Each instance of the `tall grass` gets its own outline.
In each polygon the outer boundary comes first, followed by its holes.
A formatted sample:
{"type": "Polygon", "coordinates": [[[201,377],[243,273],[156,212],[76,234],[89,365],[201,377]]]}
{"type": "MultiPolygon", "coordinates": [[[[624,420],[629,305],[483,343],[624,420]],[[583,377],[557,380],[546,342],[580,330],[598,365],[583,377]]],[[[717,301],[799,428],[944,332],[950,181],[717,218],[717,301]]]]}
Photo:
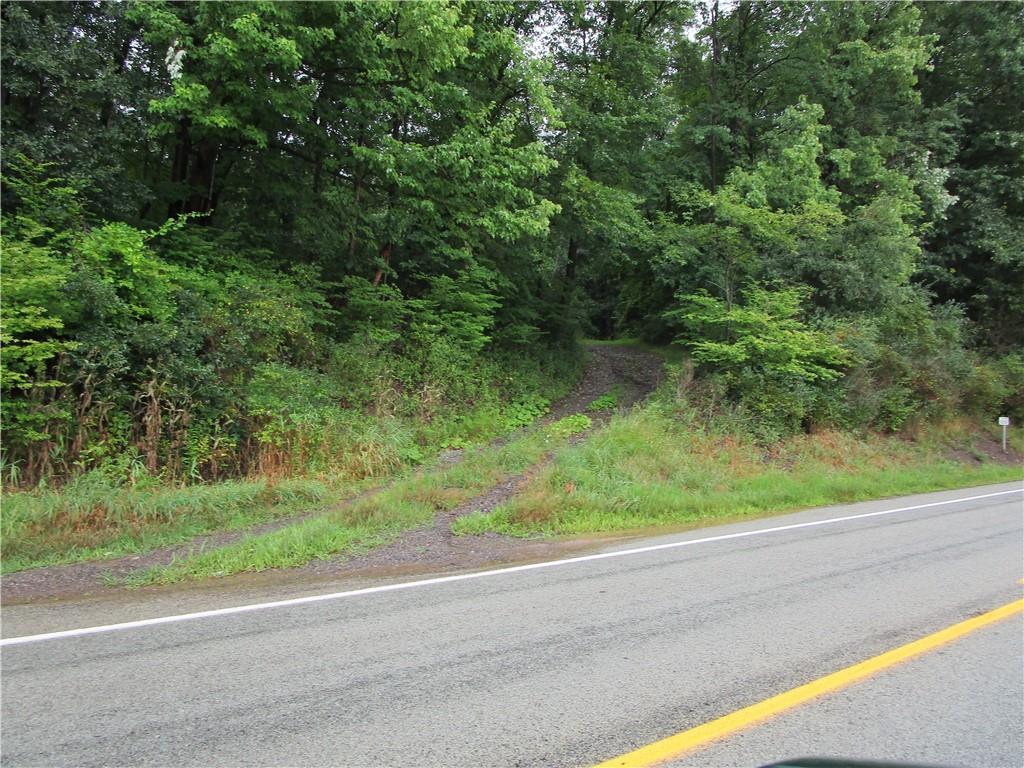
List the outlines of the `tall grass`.
{"type": "Polygon", "coordinates": [[[82,476],[60,489],[6,494],[3,500],[2,529],[2,570],[7,573],[31,567],[111,557],[178,543],[200,534],[236,529],[286,516],[328,502],[337,496],[338,490],[322,480],[295,479],[272,482],[265,479],[229,481],[216,484],[172,488],[155,482],[124,486],[95,471],[82,476]]]}
{"type": "Polygon", "coordinates": [[[560,449],[551,465],[517,497],[489,514],[470,516],[456,521],[452,529],[461,535],[491,531],[520,536],[618,531],[751,515],[970,485],[1022,479],[1021,468],[992,463],[965,464],[946,458],[951,438],[963,439],[963,434],[938,436],[913,442],[898,438],[833,431],[790,438],[767,449],[743,438],[713,433],[674,417],[668,410],[655,405],[619,417],[585,443],[560,449]]]}
{"type": "Polygon", "coordinates": [[[545,431],[538,431],[515,439],[497,449],[475,449],[458,465],[404,478],[382,491],[356,503],[266,534],[246,539],[222,548],[185,557],[165,567],[154,568],[132,579],[132,585],[166,583],[275,568],[296,566],[342,553],[355,553],[386,543],[405,530],[430,523],[438,512],[452,509],[538,462],[562,438],[545,431]]]}
{"type": "MultiPolygon", "coordinates": [[[[565,395],[575,377],[546,378],[535,370],[530,384],[543,393],[518,394],[519,382],[507,398],[490,389],[487,399],[425,419],[389,414],[363,414],[332,408],[318,409],[269,422],[261,434],[251,478],[182,486],[167,484],[167,473],[154,474],[126,453],[58,488],[5,492],[2,501],[2,572],[111,557],[180,543],[200,534],[238,529],[326,506],[361,489],[377,486],[427,463],[443,448],[475,446],[529,424],[548,409],[549,397],[565,395]]],[[[396,507],[392,510],[398,530],[419,518],[408,509],[396,507]]],[[[313,525],[309,530],[301,528],[295,534],[307,542],[298,548],[305,553],[313,525]]],[[[325,543],[331,537],[317,533],[314,539],[325,543]]],[[[344,550],[345,543],[327,547],[344,550]]]]}

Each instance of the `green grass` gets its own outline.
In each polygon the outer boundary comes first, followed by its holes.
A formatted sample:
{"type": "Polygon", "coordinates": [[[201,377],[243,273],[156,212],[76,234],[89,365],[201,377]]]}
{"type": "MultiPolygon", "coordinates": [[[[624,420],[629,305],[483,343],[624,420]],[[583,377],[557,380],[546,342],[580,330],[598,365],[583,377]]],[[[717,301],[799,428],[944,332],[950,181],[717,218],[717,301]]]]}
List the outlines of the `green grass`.
{"type": "Polygon", "coordinates": [[[582,534],[696,523],[734,517],[763,515],[816,506],[1022,479],[1022,468],[992,463],[964,464],[946,458],[952,442],[964,435],[943,435],[911,443],[899,438],[832,432],[790,438],[768,450],[749,441],[703,432],[655,405],[617,418],[585,443],[560,450],[553,461],[519,496],[488,514],[467,516],[453,525],[456,534],[477,534],[489,531],[518,536],[582,534]]]}
{"type": "Polygon", "coordinates": [[[189,556],[164,567],[154,568],[129,580],[132,585],[175,582],[272,568],[291,567],[343,553],[354,554],[386,543],[405,530],[430,523],[437,512],[450,509],[480,494],[508,477],[522,472],[543,458],[559,438],[540,431],[513,440],[497,449],[479,449],[470,453],[459,465],[410,476],[359,502],[263,535],[250,538],[222,548],[189,556]]]}
{"type": "Polygon", "coordinates": [[[90,473],[60,489],[5,494],[3,500],[2,531],[2,570],[8,573],[32,567],[114,557],[177,544],[204,533],[235,530],[322,506],[340,498],[339,490],[322,481],[301,479],[272,483],[266,480],[234,481],[184,487],[170,487],[152,483],[133,487],[117,485],[99,473],[90,473]]]}
{"type": "MultiPolygon", "coordinates": [[[[60,488],[3,493],[1,570],[6,573],[37,567],[116,557],[179,544],[201,534],[231,531],[332,506],[359,490],[372,488],[412,473],[414,464],[430,467],[430,458],[445,448],[472,448],[528,425],[548,410],[551,398],[563,396],[576,382],[572,375],[538,379],[539,391],[504,400],[488,400],[415,425],[415,430],[396,419],[369,418],[359,434],[366,440],[336,444],[329,452],[335,457],[321,466],[306,462],[308,474],[327,479],[233,480],[179,487],[145,475],[135,484],[114,481],[107,471],[91,471],[60,488]]],[[[354,525],[349,533],[315,533],[313,523],[296,533],[308,541],[296,550],[318,552],[312,541],[334,550],[356,547],[356,539],[368,541],[383,527],[354,525]]],[[[393,509],[393,529],[400,530],[427,513],[399,505],[393,509]]],[[[278,468],[287,473],[292,462],[286,455],[278,468]]],[[[279,555],[266,551],[264,563],[279,555]]]]}
{"type": "Polygon", "coordinates": [[[619,404],[624,393],[622,385],[616,385],[610,390],[597,398],[588,404],[585,409],[588,412],[596,412],[615,409],[619,404]]]}

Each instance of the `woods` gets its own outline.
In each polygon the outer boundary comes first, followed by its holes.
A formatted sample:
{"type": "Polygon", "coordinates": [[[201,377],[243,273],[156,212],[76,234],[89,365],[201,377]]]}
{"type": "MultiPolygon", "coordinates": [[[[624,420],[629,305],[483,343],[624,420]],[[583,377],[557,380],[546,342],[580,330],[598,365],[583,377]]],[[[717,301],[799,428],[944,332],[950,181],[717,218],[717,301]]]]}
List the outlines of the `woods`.
{"type": "Polygon", "coordinates": [[[579,338],[632,336],[685,348],[705,389],[763,443],[819,427],[890,431],[959,414],[1024,417],[1024,109],[1024,7],[1017,3],[541,2],[142,2],[5,3],[2,7],[3,279],[3,482],[10,487],[59,482],[91,470],[177,482],[328,472],[356,478],[374,476],[529,422],[570,385],[579,363],[579,338]]]}

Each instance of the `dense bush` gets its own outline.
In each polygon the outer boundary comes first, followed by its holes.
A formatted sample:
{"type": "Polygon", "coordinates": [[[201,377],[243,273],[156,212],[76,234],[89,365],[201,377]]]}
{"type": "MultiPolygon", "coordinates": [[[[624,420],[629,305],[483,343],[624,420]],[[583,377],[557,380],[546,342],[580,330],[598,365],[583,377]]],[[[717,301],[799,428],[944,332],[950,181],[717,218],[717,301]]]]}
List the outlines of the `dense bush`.
{"type": "Polygon", "coordinates": [[[987,423],[1006,413],[1019,418],[1024,400],[1024,365],[1019,354],[987,359],[969,346],[969,323],[956,305],[932,306],[923,291],[910,289],[878,314],[799,320],[801,290],[766,291],[754,288],[743,303],[730,308],[706,295],[684,297],[681,307],[665,316],[685,329],[679,338],[704,376],[692,386],[692,371],[677,370],[675,380],[681,382],[679,394],[721,424],[769,443],[797,432],[821,428],[866,429],[893,432],[918,424],[943,421],[964,414],[987,423]]]}
{"type": "Polygon", "coordinates": [[[376,475],[422,459],[430,449],[491,436],[521,418],[524,406],[559,379],[570,381],[574,357],[512,356],[488,349],[495,298],[438,277],[421,298],[409,299],[394,287],[355,278],[346,279],[343,308],[331,309],[316,271],[301,266],[285,271],[262,265],[259,253],[231,251],[232,241],[214,230],[181,232],[179,220],[152,232],[121,223],[88,220],[72,187],[48,175],[46,168],[21,159],[8,180],[18,213],[4,218],[3,367],[4,481],[15,485],[64,478],[98,467],[135,479],[142,473],[171,480],[197,480],[249,474],[333,473],[354,478],[376,475]]]}
{"type": "Polygon", "coordinates": [[[707,373],[721,378],[727,395],[750,412],[754,432],[769,441],[798,430],[832,381],[841,377],[841,368],[847,360],[846,352],[828,334],[810,329],[800,318],[802,297],[808,292],[796,288],[774,291],[752,286],[743,305],[729,306],[705,293],[680,297],[682,308],[665,313],[668,319],[682,325],[684,332],[677,340],[688,348],[692,357],[707,373]]]}

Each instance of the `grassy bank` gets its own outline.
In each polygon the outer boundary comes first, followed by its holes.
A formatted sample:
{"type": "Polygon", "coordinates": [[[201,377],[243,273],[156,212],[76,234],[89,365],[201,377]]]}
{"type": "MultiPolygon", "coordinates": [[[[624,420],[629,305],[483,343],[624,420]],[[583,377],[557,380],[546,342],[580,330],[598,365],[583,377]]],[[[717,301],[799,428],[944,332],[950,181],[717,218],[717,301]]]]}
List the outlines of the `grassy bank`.
{"type": "MultiPolygon", "coordinates": [[[[1,572],[115,557],[181,544],[198,536],[239,529],[338,505],[345,499],[413,471],[424,455],[415,455],[405,462],[396,462],[370,476],[319,472],[307,477],[263,477],[186,485],[170,484],[144,473],[133,481],[101,471],[89,472],[59,487],[3,493],[1,572]]],[[[431,457],[422,465],[428,467],[442,447],[479,444],[525,425],[547,411],[548,396],[539,396],[527,404],[515,400],[499,408],[493,402],[421,428],[431,432],[429,441],[424,440],[423,454],[431,457]]],[[[416,510],[403,503],[389,507],[397,530],[418,519],[416,510]]],[[[426,494],[434,476],[429,471],[398,483],[400,487],[423,485],[426,494]]],[[[312,540],[323,544],[350,536],[334,530],[332,537],[312,536],[312,540]]],[[[377,518],[383,513],[371,512],[373,501],[358,507],[358,514],[377,518]]],[[[562,395],[568,384],[562,382],[549,387],[548,393],[562,395]]],[[[306,542],[310,531],[298,525],[294,535],[306,542]]],[[[365,525],[359,525],[360,537],[365,539],[365,525]]],[[[267,556],[258,562],[271,562],[272,556],[267,556]]],[[[385,496],[390,504],[394,495],[385,496]]]]}
{"type": "Polygon", "coordinates": [[[496,449],[478,449],[469,453],[462,462],[453,466],[404,478],[382,491],[356,503],[266,534],[243,540],[223,548],[183,558],[165,567],[154,568],[132,579],[132,585],[166,583],[273,568],[297,566],[341,553],[353,554],[386,543],[406,529],[430,523],[438,512],[451,509],[536,464],[553,448],[564,443],[572,431],[559,421],[546,429],[521,436],[496,449]]]}
{"type": "MultiPolygon", "coordinates": [[[[508,368],[504,383],[488,380],[480,385],[477,399],[453,405],[436,414],[424,404],[408,413],[348,415],[345,429],[335,429],[338,410],[320,412],[303,423],[324,439],[289,442],[289,433],[271,435],[275,454],[263,458],[256,477],[184,484],[163,472],[152,474],[137,462],[118,461],[80,475],[59,486],[21,490],[5,487],[3,499],[1,572],[121,556],[181,544],[198,536],[234,530],[305,513],[323,511],[363,491],[431,466],[440,451],[482,444],[530,424],[547,412],[550,402],[568,393],[580,372],[579,360],[572,358],[548,369],[526,363],[508,368]]],[[[399,529],[408,513],[396,507],[393,514],[399,529]]]]}
{"type": "MultiPolygon", "coordinates": [[[[405,530],[430,523],[438,512],[450,510],[534,466],[553,452],[553,460],[534,472],[522,492],[491,512],[460,517],[452,527],[457,534],[495,532],[517,536],[564,535],[633,530],[770,514],[800,508],[1021,479],[1021,467],[994,461],[993,435],[979,436],[976,425],[954,421],[894,437],[838,430],[796,435],[767,446],[748,436],[750,426],[732,410],[694,401],[671,376],[649,403],[627,414],[619,414],[585,441],[570,445],[572,435],[592,425],[587,413],[574,413],[542,429],[518,432],[502,446],[480,446],[480,442],[534,420],[548,402],[507,401],[497,412],[471,408],[444,421],[425,422],[420,428],[436,430],[431,440],[421,442],[431,455],[417,467],[408,462],[365,479],[327,474],[289,479],[253,479],[177,487],[144,474],[132,484],[98,472],[85,474],[62,488],[5,495],[2,521],[4,573],[45,565],[114,557],[183,543],[199,535],[243,528],[308,512],[315,513],[277,529],[220,547],[197,551],[132,578],[134,584],[166,583],[297,565],[343,553],[355,553],[385,544],[405,530]],[[456,446],[470,442],[460,463],[446,464],[434,456],[442,446],[456,446]],[[374,490],[352,503],[339,503],[363,490],[374,490]]],[[[614,386],[581,409],[592,415],[617,408],[622,386],[614,386]]],[[[1024,446],[1015,430],[1012,447],[1018,457],[1024,446]]],[[[678,363],[678,357],[670,351],[665,362],[678,363]]]]}
{"type": "Polygon", "coordinates": [[[4,497],[2,521],[3,551],[2,567],[4,574],[32,567],[114,557],[180,543],[201,534],[239,529],[325,506],[340,499],[343,490],[320,479],[296,479],[271,482],[265,479],[232,481],[184,487],[169,487],[153,481],[130,486],[115,483],[98,473],[88,474],[60,489],[9,494],[4,497]]]}
{"type": "Polygon", "coordinates": [[[961,429],[923,433],[915,442],[898,437],[832,431],[793,437],[767,448],[740,437],[713,433],[656,403],[631,414],[620,416],[586,442],[560,450],[553,461],[519,496],[490,513],[462,518],[452,526],[457,534],[477,534],[489,531],[518,536],[580,534],[712,521],[727,517],[764,515],[801,508],[1022,479],[1022,468],[975,458],[963,448],[970,444],[970,435],[961,429]]]}

